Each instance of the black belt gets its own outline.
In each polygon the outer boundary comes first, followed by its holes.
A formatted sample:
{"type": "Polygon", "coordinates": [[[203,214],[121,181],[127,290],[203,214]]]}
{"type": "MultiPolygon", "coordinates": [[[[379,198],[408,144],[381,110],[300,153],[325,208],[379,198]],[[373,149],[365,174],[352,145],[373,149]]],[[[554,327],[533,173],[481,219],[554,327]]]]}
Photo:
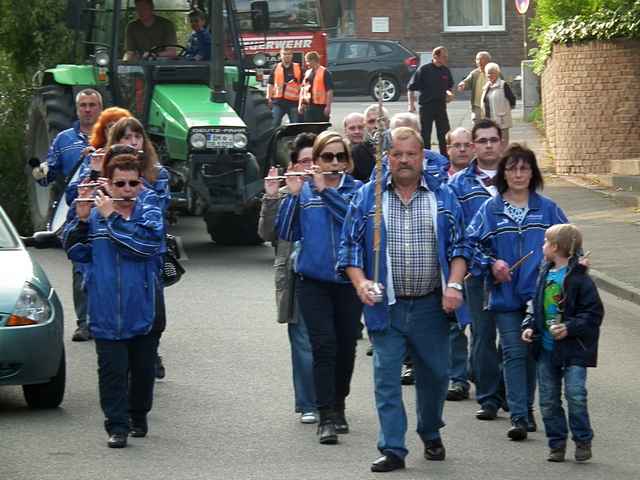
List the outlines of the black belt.
{"type": "Polygon", "coordinates": [[[410,296],[396,295],[395,299],[406,300],[416,300],[423,299],[436,293],[441,289],[437,288],[426,294],[415,296],[410,296]]]}

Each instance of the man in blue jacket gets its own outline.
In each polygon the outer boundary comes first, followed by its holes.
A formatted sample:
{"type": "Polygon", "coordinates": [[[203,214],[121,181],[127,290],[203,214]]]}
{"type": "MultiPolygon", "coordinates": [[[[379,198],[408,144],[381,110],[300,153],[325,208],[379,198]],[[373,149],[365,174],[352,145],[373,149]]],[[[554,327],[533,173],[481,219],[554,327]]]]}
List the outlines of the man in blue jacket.
{"type": "Polygon", "coordinates": [[[408,452],[405,441],[407,425],[400,380],[401,367],[407,351],[411,352],[416,374],[418,433],[425,445],[424,457],[428,460],[445,460],[445,450],[439,431],[443,426],[442,413],[448,385],[448,361],[449,353],[447,312],[463,313],[462,281],[466,271],[466,261],[471,255],[463,236],[462,212],[456,199],[447,186],[432,176],[423,173],[423,142],[420,134],[411,128],[401,127],[392,131],[392,146],[389,153],[389,172],[383,179],[380,273],[379,281],[383,287],[383,300],[377,304],[371,292],[375,258],[373,248],[375,203],[374,199],[375,181],[362,186],[352,201],[344,223],[338,266],[351,280],[364,304],[365,321],[374,347],[374,374],[376,403],[380,425],[378,448],[382,455],[370,466],[373,472],[385,472],[403,468],[408,452]]]}
{"type": "MultiPolygon", "coordinates": [[[[83,89],[76,96],[76,112],[78,119],[71,127],[59,133],[53,141],[48,151],[46,160],[32,170],[32,175],[39,185],[45,187],[60,177],[67,178],[73,173],[84,149],[88,146],[90,134],[94,125],[103,109],[102,96],[98,91],[91,89],[83,89]]],[[[72,337],[72,341],[85,341],[91,338],[87,325],[87,306],[86,293],[83,288],[84,267],[74,262],[72,274],[74,308],[77,316],[77,328],[72,337]]]]}

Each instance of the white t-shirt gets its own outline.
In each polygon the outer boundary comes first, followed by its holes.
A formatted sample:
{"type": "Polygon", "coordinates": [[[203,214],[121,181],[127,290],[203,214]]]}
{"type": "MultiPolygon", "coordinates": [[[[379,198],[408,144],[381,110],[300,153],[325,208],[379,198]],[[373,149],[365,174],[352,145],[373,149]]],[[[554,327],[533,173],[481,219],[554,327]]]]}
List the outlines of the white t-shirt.
{"type": "MultiPolygon", "coordinates": [[[[488,177],[493,179],[495,176],[497,172],[497,170],[489,170],[478,167],[478,170],[483,173],[488,177]]],[[[498,193],[497,189],[494,184],[489,186],[483,185],[486,190],[490,193],[492,197],[495,197],[498,193]]]]}

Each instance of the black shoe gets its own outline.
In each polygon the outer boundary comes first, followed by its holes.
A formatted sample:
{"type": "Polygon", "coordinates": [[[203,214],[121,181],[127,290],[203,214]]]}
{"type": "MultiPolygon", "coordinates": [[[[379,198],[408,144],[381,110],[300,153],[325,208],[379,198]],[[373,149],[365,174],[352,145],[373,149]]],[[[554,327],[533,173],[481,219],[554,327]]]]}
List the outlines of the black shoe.
{"type": "Polygon", "coordinates": [[[447,394],[446,400],[451,401],[459,401],[464,400],[469,398],[469,393],[468,388],[466,385],[459,383],[453,383],[449,388],[447,394]]]}
{"type": "Polygon", "coordinates": [[[433,461],[440,461],[444,460],[446,455],[446,451],[441,439],[438,439],[427,441],[425,443],[424,457],[428,460],[433,461]]]}
{"type": "Polygon", "coordinates": [[[373,356],[373,345],[371,344],[368,345],[366,352],[366,356],[373,356]]]}
{"type": "Polygon", "coordinates": [[[388,472],[399,469],[405,469],[405,464],[404,460],[400,458],[395,455],[389,453],[380,457],[373,462],[371,466],[371,472],[388,472]]]}
{"type": "Polygon", "coordinates": [[[577,462],[584,462],[592,458],[592,448],[590,442],[575,442],[575,450],[574,457],[577,462]]]}
{"type": "Polygon", "coordinates": [[[130,429],[129,433],[131,437],[141,438],[146,436],[148,432],[148,425],[146,420],[135,420],[131,419],[130,422],[130,429]]]}
{"type": "Polygon", "coordinates": [[[527,432],[536,432],[537,430],[537,425],[533,411],[534,410],[530,410],[528,413],[527,420],[527,432]]]}
{"type": "Polygon", "coordinates": [[[550,449],[548,454],[547,461],[552,462],[560,463],[565,461],[566,447],[567,446],[561,446],[559,447],[550,449]]]}
{"type": "Polygon", "coordinates": [[[115,433],[109,436],[108,443],[108,448],[123,448],[127,446],[127,433],[115,433]]]}
{"type": "Polygon", "coordinates": [[[162,379],[165,377],[166,373],[165,368],[163,364],[162,357],[159,355],[157,355],[156,358],[155,373],[156,379],[162,379]]]}
{"type": "Polygon", "coordinates": [[[325,421],[318,426],[317,433],[319,437],[319,444],[338,444],[338,436],[336,431],[336,427],[333,421],[325,421]]]}
{"type": "Polygon", "coordinates": [[[336,433],[341,434],[349,434],[349,426],[345,416],[344,411],[336,413],[334,422],[336,433]]]}
{"type": "Polygon", "coordinates": [[[401,373],[401,384],[404,385],[414,385],[415,383],[415,378],[414,371],[413,367],[405,365],[403,365],[401,373]]]}
{"type": "Polygon", "coordinates": [[[93,338],[88,328],[86,327],[77,327],[72,336],[72,341],[77,342],[89,341],[93,338]]]}
{"type": "Polygon", "coordinates": [[[527,423],[526,419],[519,419],[512,422],[512,427],[509,429],[507,434],[510,439],[514,441],[521,441],[527,439],[527,423]]]}
{"type": "Polygon", "coordinates": [[[492,406],[487,404],[482,406],[476,413],[476,418],[480,420],[494,420],[497,416],[497,409],[492,406]]]}

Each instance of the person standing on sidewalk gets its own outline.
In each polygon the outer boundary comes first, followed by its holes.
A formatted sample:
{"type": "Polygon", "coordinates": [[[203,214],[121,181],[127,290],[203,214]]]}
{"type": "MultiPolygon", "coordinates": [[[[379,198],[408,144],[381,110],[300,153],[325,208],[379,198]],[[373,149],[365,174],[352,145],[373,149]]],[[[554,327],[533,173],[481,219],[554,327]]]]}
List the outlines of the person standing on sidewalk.
{"type": "MultiPolygon", "coordinates": [[[[286,186],[279,188],[279,180],[265,180],[265,189],[258,226],[258,233],[263,240],[272,242],[275,246],[276,252],[274,264],[277,317],[278,323],[287,325],[288,335],[290,344],[295,405],[295,412],[300,413],[301,424],[317,423],[316,400],[313,378],[313,359],[308,330],[295,298],[295,288],[296,278],[294,270],[295,252],[295,244],[284,240],[278,240],[275,225],[277,213],[282,200],[290,192],[286,186]]],[[[313,166],[313,143],[317,135],[305,132],[300,134],[295,138],[290,156],[289,170],[303,173],[313,166]]],[[[269,176],[277,176],[277,169],[273,166],[269,172],[269,176]]]]}
{"type": "Polygon", "coordinates": [[[502,346],[504,377],[512,426],[506,434],[511,440],[518,441],[525,440],[535,424],[532,413],[536,382],[535,365],[526,344],[521,338],[521,325],[524,319],[527,302],[532,299],[535,293],[537,276],[543,256],[544,231],[553,225],[567,222],[566,214],[552,200],[537,193],[543,186],[543,180],[534,152],[517,144],[513,144],[502,154],[494,181],[499,194],[485,202],[474,216],[466,231],[468,240],[474,249],[474,263],[479,270],[487,272],[487,288],[486,308],[495,315],[502,346]]]}
{"type": "Polygon", "coordinates": [[[587,267],[579,262],[578,252],[582,249],[582,234],[573,224],[561,224],[553,226],[546,230],[543,251],[545,261],[538,278],[535,296],[528,306],[528,314],[522,325],[522,339],[528,343],[533,343],[532,348],[537,365],[540,405],[550,452],[547,459],[552,462],[564,462],[568,432],[567,420],[562,404],[562,380],[569,413],[569,426],[576,445],[574,456],[575,460],[581,462],[592,458],[591,445],[593,435],[587,405],[587,393],[586,386],[587,368],[597,366],[598,343],[604,308],[595,284],[587,272],[587,267]]]}
{"type": "Polygon", "coordinates": [[[300,96],[298,111],[299,114],[304,116],[304,122],[328,122],[330,118],[333,100],[333,81],[330,72],[320,64],[320,55],[314,51],[310,51],[305,56],[305,60],[308,68],[305,73],[300,96]]]}
{"type": "MultiPolygon", "coordinates": [[[[476,413],[476,417],[481,420],[492,420],[496,418],[498,410],[503,403],[500,386],[502,374],[500,366],[501,362],[500,356],[496,343],[497,337],[496,333],[497,329],[495,314],[484,309],[484,288],[486,277],[477,266],[469,265],[471,275],[465,283],[466,298],[471,314],[471,328],[473,337],[471,347],[471,369],[476,389],[476,399],[481,408],[476,413]]],[[[476,153],[469,166],[451,177],[448,184],[458,198],[463,211],[465,225],[469,225],[477,212],[486,201],[498,194],[494,182],[501,151],[501,131],[495,122],[483,118],[475,124],[471,133],[472,144],[470,148],[476,153]]]]}
{"type": "Polygon", "coordinates": [[[502,134],[503,147],[507,147],[509,143],[509,130],[513,125],[511,110],[516,106],[516,99],[509,85],[501,77],[500,67],[495,63],[488,63],[485,68],[487,80],[483,88],[481,101],[483,116],[489,118],[497,123],[501,130],[502,134]]]}
{"type": "Polygon", "coordinates": [[[392,146],[389,153],[389,170],[383,179],[381,238],[379,266],[383,300],[376,303],[372,291],[376,257],[373,248],[374,240],[375,182],[368,182],[354,197],[346,216],[337,267],[349,277],[365,307],[365,320],[374,348],[374,375],[376,404],[380,425],[378,448],[382,456],[373,462],[371,470],[375,472],[387,472],[405,467],[407,418],[402,398],[401,367],[407,351],[411,352],[416,374],[417,431],[425,446],[424,455],[427,460],[440,461],[445,459],[445,449],[439,431],[444,425],[442,416],[448,381],[448,358],[449,354],[447,313],[454,312],[463,305],[462,282],[471,253],[465,242],[462,212],[456,198],[446,186],[433,176],[423,173],[423,141],[418,132],[405,126],[392,130],[392,146]]]}
{"type": "Polygon", "coordinates": [[[470,90],[471,94],[470,98],[471,108],[471,119],[474,124],[483,118],[482,111],[482,103],[481,99],[484,86],[487,80],[485,67],[491,60],[491,55],[486,51],[481,51],[476,54],[475,60],[477,68],[470,72],[457,86],[458,91],[470,90]]]}
{"type": "MultiPolygon", "coordinates": [[[[89,137],[95,124],[103,109],[102,96],[98,91],[91,89],[83,89],[76,96],[76,112],[78,119],[72,127],[61,132],[55,137],[48,151],[47,158],[40,166],[35,168],[32,173],[39,185],[45,187],[56,180],[60,176],[66,178],[72,175],[85,150],[89,144],[89,137]]],[[[84,265],[73,262],[72,273],[72,283],[74,308],[77,319],[77,327],[72,336],[72,341],[87,341],[92,338],[87,326],[87,297],[84,287],[84,265]]]]}
{"type": "Polygon", "coordinates": [[[267,97],[268,103],[272,111],[273,123],[273,127],[277,128],[281,125],[283,117],[287,115],[290,123],[296,123],[299,121],[298,110],[298,106],[300,98],[300,90],[303,76],[300,64],[293,62],[293,51],[288,48],[282,48],[280,52],[281,61],[274,68],[272,74],[269,78],[269,84],[267,90],[267,97]]]}
{"type": "Polygon", "coordinates": [[[446,104],[453,99],[452,89],[454,84],[451,72],[447,66],[448,60],[448,54],[445,47],[439,46],[432,51],[432,62],[420,66],[411,79],[408,85],[408,110],[416,113],[416,98],[419,93],[421,131],[425,144],[425,148],[430,149],[432,127],[435,120],[440,154],[447,156],[447,151],[445,135],[450,130],[450,126],[446,104]]]}
{"type": "MultiPolygon", "coordinates": [[[[454,315],[449,315],[449,341],[450,345],[449,368],[450,383],[446,399],[450,401],[457,401],[469,399],[469,364],[468,339],[465,332],[466,326],[461,326],[454,315]]],[[[471,133],[463,127],[459,127],[447,133],[446,137],[450,163],[449,173],[450,177],[459,171],[467,167],[471,159],[472,146],[471,139],[471,133]]]]}

